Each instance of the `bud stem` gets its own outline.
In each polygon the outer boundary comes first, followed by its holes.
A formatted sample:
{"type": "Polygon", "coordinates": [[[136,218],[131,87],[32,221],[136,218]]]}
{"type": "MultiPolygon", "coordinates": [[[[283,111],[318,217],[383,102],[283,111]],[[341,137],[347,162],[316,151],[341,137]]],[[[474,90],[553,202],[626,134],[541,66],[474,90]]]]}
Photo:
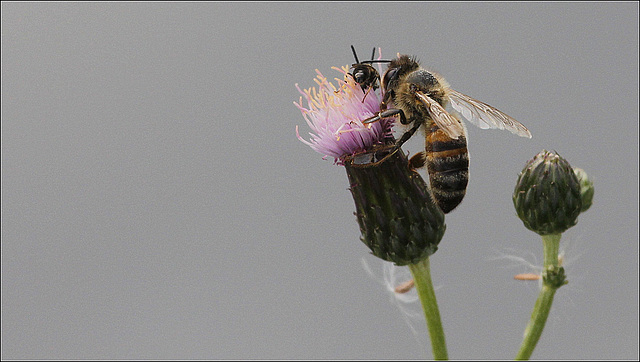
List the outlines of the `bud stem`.
{"type": "Polygon", "coordinates": [[[529,323],[525,329],[523,341],[516,357],[516,360],[528,360],[531,356],[541,335],[548,317],[554,297],[556,291],[563,283],[552,282],[553,278],[548,276],[552,271],[554,276],[559,269],[561,269],[562,279],[564,282],[564,270],[558,264],[559,245],[561,234],[551,234],[547,235],[542,235],[544,254],[544,265],[543,284],[537,300],[534,307],[529,323]]]}
{"type": "Polygon", "coordinates": [[[415,286],[422,304],[432,345],[432,352],[434,360],[448,360],[448,356],[443,328],[430,274],[430,263],[428,257],[417,263],[408,265],[415,281],[415,286]]]}
{"type": "Polygon", "coordinates": [[[545,269],[546,270],[549,266],[558,267],[558,262],[559,246],[561,234],[550,234],[548,235],[543,235],[542,238],[543,243],[544,259],[543,261],[545,269]]]}
{"type": "Polygon", "coordinates": [[[524,340],[523,341],[515,360],[528,360],[530,357],[542,333],[554,298],[554,295],[557,289],[543,284],[541,291],[535,304],[531,319],[525,330],[524,340]]]}

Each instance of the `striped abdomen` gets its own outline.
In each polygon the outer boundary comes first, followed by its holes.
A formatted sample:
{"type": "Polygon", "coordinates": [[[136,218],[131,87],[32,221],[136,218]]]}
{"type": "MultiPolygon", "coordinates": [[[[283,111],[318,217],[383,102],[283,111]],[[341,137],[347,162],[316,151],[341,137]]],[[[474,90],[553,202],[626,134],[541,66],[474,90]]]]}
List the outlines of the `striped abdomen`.
{"type": "Polygon", "coordinates": [[[431,122],[425,127],[426,139],[426,146],[425,151],[427,171],[429,175],[432,194],[437,204],[444,213],[447,213],[454,209],[463,200],[468,182],[468,168],[469,162],[466,139],[464,135],[456,139],[449,138],[441,129],[431,122]]]}

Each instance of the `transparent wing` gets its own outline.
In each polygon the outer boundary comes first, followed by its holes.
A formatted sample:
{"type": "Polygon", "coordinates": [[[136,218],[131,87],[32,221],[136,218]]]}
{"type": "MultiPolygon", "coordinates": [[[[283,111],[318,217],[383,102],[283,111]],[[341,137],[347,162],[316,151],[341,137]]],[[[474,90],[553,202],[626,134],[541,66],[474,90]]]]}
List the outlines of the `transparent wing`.
{"type": "Polygon", "coordinates": [[[531,138],[532,136],[528,129],[523,125],[508,115],[491,106],[456,91],[450,89],[449,99],[452,107],[471,123],[483,129],[505,129],[519,136],[531,138]]]}
{"type": "Polygon", "coordinates": [[[444,131],[447,135],[449,137],[453,139],[457,139],[465,133],[463,125],[456,118],[451,115],[438,103],[434,100],[420,92],[415,92],[416,96],[422,101],[429,111],[431,117],[438,127],[444,131]]]}

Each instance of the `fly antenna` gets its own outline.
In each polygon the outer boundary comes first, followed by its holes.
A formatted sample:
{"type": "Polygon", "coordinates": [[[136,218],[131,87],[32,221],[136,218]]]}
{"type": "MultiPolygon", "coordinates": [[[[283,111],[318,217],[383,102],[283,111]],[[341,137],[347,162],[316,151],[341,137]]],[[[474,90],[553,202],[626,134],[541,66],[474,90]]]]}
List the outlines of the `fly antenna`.
{"type": "Polygon", "coordinates": [[[358,64],[360,63],[356,54],[356,51],[353,45],[351,45],[351,48],[355,59],[358,64]]]}
{"type": "Polygon", "coordinates": [[[390,60],[366,60],[368,61],[364,61],[360,64],[365,64],[382,63],[388,63],[393,62],[390,60]]]}

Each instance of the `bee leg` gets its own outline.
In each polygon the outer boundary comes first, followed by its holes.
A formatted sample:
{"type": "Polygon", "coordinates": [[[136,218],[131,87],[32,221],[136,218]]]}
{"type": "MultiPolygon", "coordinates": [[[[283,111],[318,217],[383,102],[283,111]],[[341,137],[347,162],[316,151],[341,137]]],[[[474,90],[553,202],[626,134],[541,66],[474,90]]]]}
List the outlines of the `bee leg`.
{"type": "Polygon", "coordinates": [[[410,123],[407,119],[405,115],[403,110],[399,109],[393,109],[386,112],[395,111],[400,115],[400,120],[401,124],[405,125],[409,123],[410,123]]]}
{"type": "Polygon", "coordinates": [[[402,144],[406,142],[418,129],[422,124],[422,122],[415,122],[414,126],[411,129],[404,133],[400,140],[399,139],[396,143],[396,148],[400,148],[402,144]]]}
{"type": "Polygon", "coordinates": [[[425,166],[426,161],[426,157],[425,152],[420,152],[412,156],[409,160],[409,165],[410,169],[414,170],[419,169],[425,166]]]}
{"type": "Polygon", "coordinates": [[[379,112],[374,116],[367,119],[363,121],[363,124],[367,124],[371,123],[376,122],[383,118],[387,118],[398,114],[400,115],[401,122],[402,124],[406,124],[408,123],[405,116],[403,111],[400,109],[391,109],[389,110],[381,111],[379,112]]]}

